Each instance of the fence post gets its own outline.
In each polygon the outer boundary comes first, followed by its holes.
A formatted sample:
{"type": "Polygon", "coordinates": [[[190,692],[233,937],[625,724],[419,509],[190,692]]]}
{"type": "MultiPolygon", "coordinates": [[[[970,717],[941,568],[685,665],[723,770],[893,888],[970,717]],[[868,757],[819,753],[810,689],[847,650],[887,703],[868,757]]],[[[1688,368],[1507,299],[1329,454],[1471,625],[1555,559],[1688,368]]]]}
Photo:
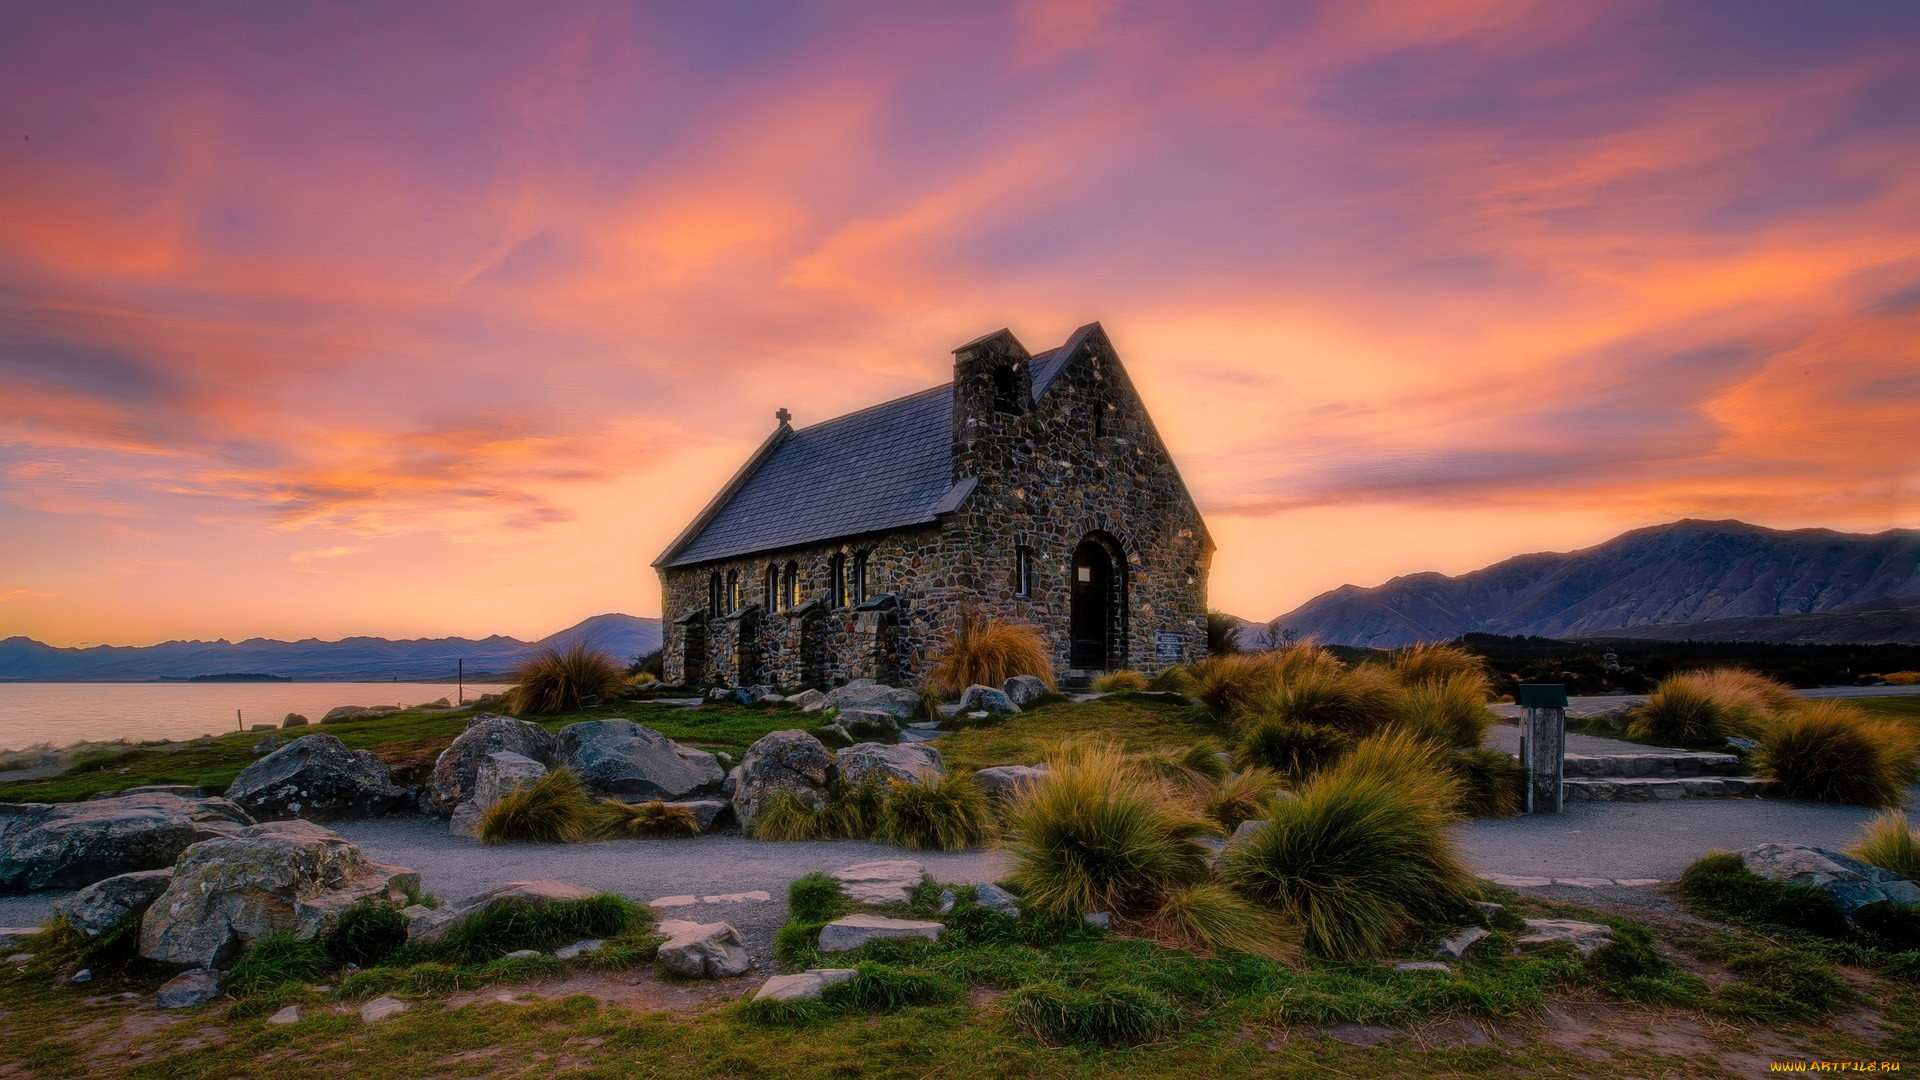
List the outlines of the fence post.
{"type": "Polygon", "coordinates": [[[1563,777],[1566,746],[1565,711],[1569,700],[1563,684],[1520,684],[1518,699],[1523,711],[1521,727],[1521,763],[1526,776],[1525,811],[1529,813],[1559,813],[1564,809],[1563,777]]]}

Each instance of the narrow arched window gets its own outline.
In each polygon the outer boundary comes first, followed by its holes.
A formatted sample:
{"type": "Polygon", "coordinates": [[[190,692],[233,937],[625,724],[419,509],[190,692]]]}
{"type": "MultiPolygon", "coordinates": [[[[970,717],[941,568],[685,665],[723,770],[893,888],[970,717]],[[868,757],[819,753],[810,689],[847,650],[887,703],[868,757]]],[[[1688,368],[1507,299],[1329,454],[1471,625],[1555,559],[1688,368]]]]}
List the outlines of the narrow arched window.
{"type": "Polygon", "coordinates": [[[865,603],[868,598],[868,578],[869,552],[863,550],[855,553],[851,570],[851,589],[852,603],[856,605],[865,603]]]}
{"type": "Polygon", "coordinates": [[[726,611],[730,614],[739,610],[741,597],[738,571],[728,570],[726,577],[726,611]]]}
{"type": "Polygon", "coordinates": [[[777,609],[778,568],[773,564],[768,564],[764,570],[763,593],[763,609],[769,613],[777,609]]]}
{"type": "Polygon", "coordinates": [[[836,553],[830,557],[828,565],[829,585],[829,598],[831,606],[836,608],[845,607],[847,602],[846,587],[846,558],[844,554],[836,553]]]}
{"type": "Polygon", "coordinates": [[[788,610],[796,606],[798,602],[798,584],[799,570],[796,562],[790,561],[785,568],[782,581],[782,608],[788,610]]]}
{"type": "Polygon", "coordinates": [[[1015,547],[1016,564],[1015,585],[1016,595],[1029,598],[1032,594],[1032,557],[1031,548],[1024,544],[1020,544],[1015,547]]]}
{"type": "Polygon", "coordinates": [[[723,614],[722,606],[723,602],[723,588],[721,574],[716,570],[710,575],[708,605],[710,616],[717,617],[723,614]]]}

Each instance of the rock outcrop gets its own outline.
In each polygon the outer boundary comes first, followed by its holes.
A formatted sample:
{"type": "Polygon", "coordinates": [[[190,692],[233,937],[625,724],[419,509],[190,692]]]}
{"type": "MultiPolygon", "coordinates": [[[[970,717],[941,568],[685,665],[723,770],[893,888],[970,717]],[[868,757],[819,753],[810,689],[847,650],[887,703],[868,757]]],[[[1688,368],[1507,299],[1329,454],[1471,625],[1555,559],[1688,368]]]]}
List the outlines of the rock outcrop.
{"type": "Polygon", "coordinates": [[[509,882],[471,896],[457,904],[444,904],[439,909],[409,908],[409,941],[433,941],[442,937],[453,927],[496,906],[507,903],[524,904],[535,908],[555,903],[584,900],[599,895],[596,890],[568,883],[548,880],[509,882]]]}
{"type": "Polygon", "coordinates": [[[301,818],[317,821],[374,817],[385,815],[399,803],[406,793],[391,783],[386,767],[368,750],[351,751],[331,734],[304,735],[271,752],[241,771],[228,789],[226,796],[260,822],[301,818]]]}
{"type": "Polygon", "coordinates": [[[168,868],[134,872],[103,879],[69,896],[53,901],[50,907],[56,915],[64,916],[73,927],[90,937],[97,937],[129,918],[143,913],[171,884],[174,869],[168,868]]]}
{"type": "Polygon", "coordinates": [[[270,933],[287,932],[305,940],[315,937],[347,906],[367,898],[393,899],[419,890],[420,876],[411,870],[372,863],[350,842],[312,822],[293,820],[252,825],[236,835],[196,843],[181,856],[168,887],[149,907],[142,922],[139,951],[147,959],[184,967],[222,968],[237,958],[251,942],[270,933]]]}
{"type": "Polygon", "coordinates": [[[722,922],[704,924],[678,920],[665,920],[658,926],[659,932],[667,935],[669,939],[658,947],[657,960],[670,973],[689,978],[722,978],[745,974],[751,968],[751,959],[738,932],[729,924],[722,922]]]}
{"type": "Polygon", "coordinates": [[[882,685],[870,680],[854,680],[825,694],[825,703],[843,711],[854,710],[871,710],[889,713],[901,721],[911,720],[919,710],[921,704],[919,695],[910,690],[882,685]]]}
{"type": "Polygon", "coordinates": [[[570,766],[587,785],[599,791],[627,798],[677,800],[718,791],[726,773],[713,753],[682,747],[653,729],[622,719],[584,721],[564,727],[555,738],[554,759],[570,766]]]}
{"type": "Polygon", "coordinates": [[[470,837],[477,836],[479,823],[487,811],[504,795],[520,786],[532,783],[548,773],[547,767],[539,762],[511,751],[501,751],[487,756],[478,767],[471,797],[456,807],[448,823],[451,834],[470,837]]]}
{"type": "Polygon", "coordinates": [[[837,750],[834,755],[840,783],[857,788],[871,777],[876,777],[883,783],[891,779],[914,781],[924,774],[944,775],[946,771],[942,757],[936,749],[924,743],[892,745],[862,743],[837,750]]]}
{"type": "Polygon", "coordinates": [[[1015,705],[1023,709],[1031,705],[1050,690],[1045,681],[1034,675],[1016,675],[1006,680],[1001,687],[1001,691],[1015,705]]]}
{"type": "Polygon", "coordinates": [[[732,799],[736,815],[742,828],[749,829],[768,797],[779,790],[792,791],[816,810],[825,806],[827,786],[834,766],[834,758],[818,740],[801,730],[771,732],[753,744],[743,758],[732,799]]]}
{"type": "Polygon", "coordinates": [[[420,794],[422,809],[445,817],[470,797],[480,763],[490,754],[507,750],[551,767],[554,762],[554,737],[540,725],[506,716],[484,714],[473,718],[466,729],[436,760],[430,781],[420,794]]]}
{"type": "Polygon", "coordinates": [[[1851,920],[1860,909],[1874,903],[1889,901],[1900,904],[1920,904],[1920,885],[1906,878],[1842,853],[1810,846],[1785,844],[1764,844],[1742,852],[1742,860],[1747,869],[1760,876],[1787,883],[1814,886],[1833,899],[1843,913],[1851,920]]]}
{"type": "Polygon", "coordinates": [[[0,892],[59,888],[79,888],[116,875],[171,866],[190,845],[219,836],[237,833],[255,822],[244,810],[225,798],[187,798],[167,793],[152,793],[59,804],[17,804],[0,807],[0,892]]]}
{"type": "Polygon", "coordinates": [[[996,766],[978,770],[975,774],[975,778],[990,800],[996,803],[1004,803],[1012,800],[1025,790],[1046,777],[1048,773],[1047,765],[1030,766],[1020,765],[996,766]]]}

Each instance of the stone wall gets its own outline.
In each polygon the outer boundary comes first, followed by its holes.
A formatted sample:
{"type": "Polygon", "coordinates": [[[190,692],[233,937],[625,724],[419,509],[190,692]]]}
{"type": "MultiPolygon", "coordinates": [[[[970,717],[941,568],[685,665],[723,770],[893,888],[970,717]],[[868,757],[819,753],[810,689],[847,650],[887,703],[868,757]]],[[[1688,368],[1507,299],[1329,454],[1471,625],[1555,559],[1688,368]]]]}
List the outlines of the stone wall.
{"type": "Polygon", "coordinates": [[[668,620],[667,679],[683,678],[689,654],[702,665],[697,682],[739,684],[742,674],[789,689],[869,677],[911,686],[923,680],[930,655],[964,612],[1042,626],[1053,649],[1056,672],[1068,672],[1072,552],[1085,537],[1096,536],[1114,552],[1119,604],[1109,631],[1109,666],[1150,671],[1205,655],[1206,576],[1212,554],[1203,525],[1135,391],[1103,336],[1095,330],[1037,403],[1027,394],[1029,358],[1009,334],[986,338],[956,356],[954,478],[977,477],[976,489],[956,513],[933,526],[662,572],[663,601],[668,620]],[[829,607],[831,557],[869,552],[867,595],[892,598],[871,610],[829,607]],[[741,574],[748,613],[707,618],[709,572],[741,574]],[[795,610],[764,610],[764,571],[792,560],[801,569],[795,610]],[[1011,368],[1020,391],[1018,412],[997,410],[995,368],[1011,368]],[[1016,549],[1021,542],[1032,552],[1031,590],[1025,597],[1016,591],[1016,549]]]}

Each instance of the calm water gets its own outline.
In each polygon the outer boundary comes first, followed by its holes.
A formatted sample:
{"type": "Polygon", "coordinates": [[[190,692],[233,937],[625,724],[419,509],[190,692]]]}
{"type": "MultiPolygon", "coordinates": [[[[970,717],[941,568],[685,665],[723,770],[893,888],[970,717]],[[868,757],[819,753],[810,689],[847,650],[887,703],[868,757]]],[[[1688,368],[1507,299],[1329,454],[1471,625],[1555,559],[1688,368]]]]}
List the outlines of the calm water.
{"type": "MultiPolygon", "coordinates": [[[[289,712],[301,713],[316,723],[328,710],[341,705],[415,705],[443,698],[454,701],[457,687],[449,683],[404,683],[279,682],[260,683],[0,683],[0,751],[47,743],[58,746],[84,740],[143,739],[181,739],[235,731],[237,709],[245,723],[278,723],[289,712]]],[[[467,699],[503,688],[501,684],[468,682],[467,699]]]]}

